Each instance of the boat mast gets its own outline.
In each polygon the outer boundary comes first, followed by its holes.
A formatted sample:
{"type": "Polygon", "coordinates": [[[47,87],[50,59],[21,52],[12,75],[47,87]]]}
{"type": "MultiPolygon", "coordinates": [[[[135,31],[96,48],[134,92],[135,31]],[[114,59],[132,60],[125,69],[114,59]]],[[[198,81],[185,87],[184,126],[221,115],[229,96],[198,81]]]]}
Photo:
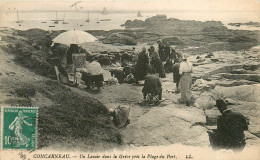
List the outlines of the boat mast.
{"type": "Polygon", "coordinates": [[[19,21],[19,14],[17,9],[17,21],[19,21]]]}

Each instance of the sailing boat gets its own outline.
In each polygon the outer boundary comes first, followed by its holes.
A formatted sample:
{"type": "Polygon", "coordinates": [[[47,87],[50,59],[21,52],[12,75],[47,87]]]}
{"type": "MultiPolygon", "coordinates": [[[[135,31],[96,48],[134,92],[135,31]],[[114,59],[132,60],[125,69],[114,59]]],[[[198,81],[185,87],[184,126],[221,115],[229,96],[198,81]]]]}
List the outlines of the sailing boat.
{"type": "Polygon", "coordinates": [[[88,19],[84,22],[89,22],[90,21],[89,18],[89,10],[88,13],[88,19]]]}
{"type": "Polygon", "coordinates": [[[139,10],[137,14],[137,17],[142,17],[140,10],[139,10]]]}
{"type": "Polygon", "coordinates": [[[105,6],[101,12],[101,14],[107,15],[108,13],[109,15],[109,12],[106,8],[105,6]]]}
{"type": "Polygon", "coordinates": [[[61,23],[66,24],[67,24],[69,23],[65,21],[65,14],[64,12],[63,22],[61,23]]]}
{"type": "Polygon", "coordinates": [[[58,24],[60,22],[58,21],[62,21],[64,20],[58,20],[57,17],[57,10],[56,13],[56,19],[51,21],[54,21],[54,24],[58,24]]]}
{"type": "Polygon", "coordinates": [[[17,19],[16,23],[23,23],[23,20],[19,20],[19,14],[17,9],[17,19]]]}
{"type": "Polygon", "coordinates": [[[59,22],[57,19],[57,10],[56,12],[56,21],[53,22],[56,24],[60,23],[59,22]]]}

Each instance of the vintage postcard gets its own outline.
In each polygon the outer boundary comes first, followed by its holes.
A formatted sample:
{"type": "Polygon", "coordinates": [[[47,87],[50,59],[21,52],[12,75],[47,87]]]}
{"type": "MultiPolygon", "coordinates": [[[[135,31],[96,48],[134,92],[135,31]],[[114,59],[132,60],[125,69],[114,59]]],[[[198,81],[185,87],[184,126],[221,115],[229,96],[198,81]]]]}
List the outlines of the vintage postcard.
{"type": "Polygon", "coordinates": [[[164,160],[186,159],[207,160],[256,160],[260,159],[260,33],[260,0],[252,0],[124,0],[0,0],[0,139],[0,160],[45,160],[54,159],[83,160],[89,159],[102,160],[116,159],[121,160],[164,160]]]}

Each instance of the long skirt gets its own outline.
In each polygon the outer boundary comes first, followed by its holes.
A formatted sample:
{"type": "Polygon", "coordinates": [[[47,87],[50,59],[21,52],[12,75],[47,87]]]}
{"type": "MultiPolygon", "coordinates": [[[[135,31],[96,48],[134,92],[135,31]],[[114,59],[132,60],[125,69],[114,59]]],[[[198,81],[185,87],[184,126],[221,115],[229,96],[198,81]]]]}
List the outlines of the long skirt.
{"type": "Polygon", "coordinates": [[[181,75],[180,82],[180,87],[181,97],[180,101],[183,103],[188,104],[190,104],[192,96],[191,92],[192,78],[190,73],[184,73],[181,75]]]}

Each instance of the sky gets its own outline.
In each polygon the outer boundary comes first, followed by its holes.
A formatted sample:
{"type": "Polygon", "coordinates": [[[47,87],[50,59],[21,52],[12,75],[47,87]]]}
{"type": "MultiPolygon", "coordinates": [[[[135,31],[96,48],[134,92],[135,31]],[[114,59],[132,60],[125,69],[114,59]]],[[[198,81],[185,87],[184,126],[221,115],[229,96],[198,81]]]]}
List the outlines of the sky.
{"type": "MultiPolygon", "coordinates": [[[[78,10],[86,11],[87,10],[100,10],[105,7],[109,10],[133,10],[150,11],[154,10],[179,11],[259,11],[260,15],[260,0],[159,0],[124,0],[81,0],[81,2],[76,5],[78,10]]],[[[0,11],[15,10],[57,10],[55,11],[64,10],[76,10],[75,7],[69,7],[74,3],[78,1],[76,0],[55,1],[47,0],[0,0],[0,11]]]]}

